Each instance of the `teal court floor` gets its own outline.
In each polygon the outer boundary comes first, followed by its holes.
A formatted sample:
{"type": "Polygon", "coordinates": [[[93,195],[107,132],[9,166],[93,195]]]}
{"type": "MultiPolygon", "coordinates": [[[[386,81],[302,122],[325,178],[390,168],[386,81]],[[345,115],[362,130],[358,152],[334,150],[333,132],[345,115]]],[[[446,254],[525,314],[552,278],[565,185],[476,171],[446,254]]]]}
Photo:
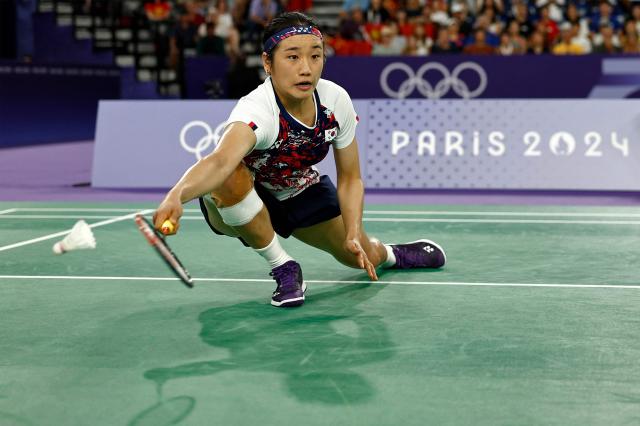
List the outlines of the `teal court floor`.
{"type": "Polygon", "coordinates": [[[168,240],[196,281],[194,290],[180,284],[139,234],[131,217],[138,211],[151,212],[152,204],[1,203],[0,208],[0,425],[502,425],[541,424],[566,425],[640,425],[640,209],[629,207],[406,206],[368,205],[364,216],[367,232],[386,242],[402,242],[427,237],[444,246],[449,261],[443,270],[385,271],[378,282],[369,282],[363,273],[341,266],[329,256],[290,238],[283,243],[302,265],[308,288],[306,305],[295,309],[277,309],[268,304],[274,286],[263,260],[233,239],[212,235],[194,205],[188,205],[179,235],[168,240]],[[50,248],[80,218],[93,225],[98,248],[55,256],[50,248]]]}

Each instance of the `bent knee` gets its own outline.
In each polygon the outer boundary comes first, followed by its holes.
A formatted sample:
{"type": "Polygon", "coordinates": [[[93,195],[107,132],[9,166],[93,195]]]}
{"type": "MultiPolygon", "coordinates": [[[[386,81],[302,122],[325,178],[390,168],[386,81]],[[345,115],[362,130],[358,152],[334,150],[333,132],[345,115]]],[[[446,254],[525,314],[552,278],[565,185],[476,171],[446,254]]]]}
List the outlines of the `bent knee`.
{"type": "Polygon", "coordinates": [[[211,196],[217,207],[228,207],[236,204],[243,200],[246,196],[254,187],[252,174],[244,164],[240,163],[238,166],[220,187],[213,191],[212,190],[211,196]]]}
{"type": "Polygon", "coordinates": [[[205,203],[207,216],[209,224],[218,231],[228,236],[233,237],[238,237],[239,235],[237,231],[233,227],[229,226],[225,223],[212,199],[205,197],[203,197],[205,203]]]}

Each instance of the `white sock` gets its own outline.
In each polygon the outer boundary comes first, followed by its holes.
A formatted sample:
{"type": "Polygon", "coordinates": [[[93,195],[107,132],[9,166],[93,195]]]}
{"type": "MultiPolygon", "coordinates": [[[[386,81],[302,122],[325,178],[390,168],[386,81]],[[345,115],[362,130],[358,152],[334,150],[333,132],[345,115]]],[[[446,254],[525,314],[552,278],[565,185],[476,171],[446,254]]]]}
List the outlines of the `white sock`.
{"type": "Polygon", "coordinates": [[[270,244],[263,248],[254,250],[267,261],[272,269],[276,267],[280,266],[289,261],[293,260],[282,247],[280,244],[277,234],[274,234],[274,237],[270,244]]]}
{"type": "Polygon", "coordinates": [[[386,268],[393,267],[396,263],[396,259],[392,249],[390,245],[384,244],[383,244],[387,252],[387,258],[381,265],[381,267],[386,268]]]}

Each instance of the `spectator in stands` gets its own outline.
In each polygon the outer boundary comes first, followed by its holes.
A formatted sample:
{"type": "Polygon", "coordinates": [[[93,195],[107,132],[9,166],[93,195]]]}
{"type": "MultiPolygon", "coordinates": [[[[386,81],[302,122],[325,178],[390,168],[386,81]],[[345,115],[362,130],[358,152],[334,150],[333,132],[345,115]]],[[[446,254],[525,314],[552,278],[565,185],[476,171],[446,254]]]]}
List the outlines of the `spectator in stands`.
{"type": "Polygon", "coordinates": [[[306,12],[311,9],[313,5],[313,1],[311,0],[287,0],[285,9],[292,12],[295,11],[299,11],[306,12]]]}
{"type": "MultiPolygon", "coordinates": [[[[492,47],[496,47],[500,44],[499,36],[490,30],[491,26],[491,12],[487,11],[476,19],[475,30],[482,30],[484,33],[485,43],[492,47]]],[[[466,43],[469,44],[474,42],[474,37],[468,37],[466,43]]]]}
{"type": "Polygon", "coordinates": [[[451,5],[451,13],[452,19],[458,24],[459,32],[464,36],[462,37],[467,37],[473,30],[474,22],[474,18],[468,13],[467,3],[457,0],[459,1],[454,1],[451,5]]]}
{"type": "Polygon", "coordinates": [[[638,2],[638,0],[621,0],[617,3],[619,3],[619,10],[626,16],[632,16],[632,6],[638,2]]]}
{"type": "Polygon", "coordinates": [[[515,53],[515,49],[510,37],[509,33],[506,31],[501,34],[500,39],[500,43],[497,49],[497,53],[502,56],[510,56],[515,53]]]}
{"type": "Polygon", "coordinates": [[[580,38],[587,38],[590,36],[590,32],[588,19],[581,17],[578,8],[575,3],[568,3],[566,11],[565,20],[573,25],[578,25],[579,29],[578,33],[580,38]]]}
{"type": "Polygon", "coordinates": [[[393,30],[388,26],[384,26],[381,31],[381,39],[379,43],[374,43],[372,53],[373,56],[389,56],[400,55],[404,48],[404,46],[400,47],[398,43],[395,42],[395,38],[393,30]]]}
{"type": "Polygon", "coordinates": [[[460,33],[459,29],[459,25],[457,21],[454,21],[446,28],[448,35],[449,40],[453,45],[454,52],[461,52],[465,44],[465,40],[469,37],[465,37],[465,35],[460,33]]]}
{"type": "Polygon", "coordinates": [[[395,49],[401,52],[405,49],[406,45],[406,39],[403,35],[399,33],[399,27],[395,21],[391,21],[386,25],[391,31],[391,42],[395,47],[395,49]]]}
{"type": "Polygon", "coordinates": [[[442,0],[433,0],[431,4],[432,6],[430,13],[430,20],[440,26],[445,26],[449,24],[451,19],[448,13],[448,7],[446,1],[442,0]]]}
{"type": "Polygon", "coordinates": [[[600,26],[600,32],[594,36],[594,48],[592,52],[602,54],[616,54],[621,52],[620,43],[618,37],[614,32],[612,27],[605,23],[600,26]]]}
{"type": "Polygon", "coordinates": [[[605,0],[601,0],[598,7],[596,12],[592,15],[591,22],[591,31],[596,32],[599,28],[601,24],[608,24],[613,28],[615,32],[619,31],[622,27],[620,20],[618,16],[614,16],[613,11],[613,6],[609,2],[605,0]]]}
{"type": "Polygon", "coordinates": [[[239,45],[240,41],[240,35],[234,24],[232,16],[229,12],[226,0],[217,0],[214,6],[210,7],[204,24],[200,25],[198,29],[198,36],[202,38],[206,36],[207,28],[207,23],[214,23],[215,29],[215,35],[225,40],[225,44],[227,47],[229,57],[233,57],[240,54],[240,49],[239,45]]]}
{"type": "MultiPolygon", "coordinates": [[[[370,4],[370,0],[344,0],[343,7],[342,7],[344,15],[350,12],[355,8],[357,8],[362,11],[368,9],[370,4]]],[[[341,19],[343,14],[341,12],[341,19]]]]}
{"type": "Polygon", "coordinates": [[[406,11],[400,8],[396,13],[396,22],[398,26],[399,33],[404,37],[408,37],[412,36],[414,31],[415,25],[412,23],[408,22],[408,19],[406,11]]]}
{"type": "Polygon", "coordinates": [[[278,14],[278,3],[274,0],[251,0],[249,12],[249,20],[247,28],[250,34],[250,38],[255,39],[259,39],[259,38],[267,24],[278,14]]]}
{"type": "Polygon", "coordinates": [[[433,43],[432,38],[428,37],[425,31],[425,27],[422,25],[416,25],[414,28],[413,37],[416,41],[417,46],[419,51],[425,51],[429,52],[433,43]]]}
{"type": "Polygon", "coordinates": [[[449,32],[447,28],[440,28],[438,31],[437,38],[431,50],[431,53],[436,54],[447,54],[458,53],[460,50],[457,45],[450,41],[449,36],[449,32]]]}
{"type": "Polygon", "coordinates": [[[504,4],[502,0],[477,0],[476,13],[478,15],[482,14],[487,10],[492,10],[494,13],[494,15],[503,15],[505,11],[504,4]]]}
{"type": "Polygon", "coordinates": [[[225,40],[215,34],[216,26],[215,22],[208,22],[206,25],[206,36],[198,38],[197,47],[197,51],[199,55],[224,56],[226,52],[225,47],[225,40]]]}
{"type": "Polygon", "coordinates": [[[561,23],[564,19],[565,0],[536,0],[536,7],[540,9],[541,8],[545,7],[548,9],[549,17],[552,20],[557,23],[561,23]]]}
{"type": "Polygon", "coordinates": [[[547,46],[549,47],[554,45],[558,36],[560,32],[559,28],[555,21],[552,20],[549,15],[549,5],[545,6],[539,9],[540,18],[536,26],[537,30],[545,34],[545,41],[547,46]]]}
{"type": "Polygon", "coordinates": [[[187,1],[183,3],[184,12],[183,14],[187,16],[192,26],[196,28],[205,22],[205,18],[206,12],[205,8],[202,8],[201,5],[193,1],[187,1]]]}
{"type": "Polygon", "coordinates": [[[234,0],[228,4],[230,4],[230,12],[233,19],[234,24],[241,34],[247,34],[248,30],[248,19],[250,0],[234,0]]]}
{"type": "Polygon", "coordinates": [[[411,21],[415,18],[421,17],[422,13],[422,7],[420,4],[420,0],[407,0],[406,2],[406,6],[404,10],[406,11],[408,19],[411,21]]]}
{"type": "Polygon", "coordinates": [[[409,35],[406,39],[406,45],[402,53],[403,55],[412,56],[425,56],[429,54],[429,51],[423,43],[423,45],[419,45],[416,38],[412,35],[409,35]]]}
{"type": "Polygon", "coordinates": [[[631,18],[635,24],[637,33],[640,34],[640,3],[635,3],[632,7],[631,14],[631,18]]]}
{"type": "Polygon", "coordinates": [[[487,9],[481,14],[481,19],[485,21],[486,25],[485,30],[495,36],[497,36],[503,32],[504,26],[503,22],[496,18],[495,12],[491,9],[487,9]]]}
{"type": "Polygon", "coordinates": [[[625,23],[623,32],[621,35],[622,52],[624,53],[635,54],[640,53],[640,46],[638,36],[636,29],[635,24],[632,20],[629,20],[625,23]]]}
{"type": "Polygon", "coordinates": [[[572,39],[573,43],[581,47],[583,54],[588,54],[592,52],[592,44],[591,40],[588,35],[584,36],[582,35],[580,25],[579,23],[573,23],[565,22],[571,25],[571,29],[572,39]]]}
{"type": "Polygon", "coordinates": [[[431,20],[431,11],[428,5],[423,7],[423,12],[421,16],[415,19],[415,25],[424,27],[425,36],[431,39],[434,39],[436,35],[438,26],[431,20]]]}
{"type": "Polygon", "coordinates": [[[593,7],[597,5],[599,0],[570,0],[570,3],[575,4],[579,11],[579,15],[583,17],[590,18],[593,11],[593,7]]]}
{"type": "Polygon", "coordinates": [[[495,47],[491,46],[486,43],[486,31],[483,29],[477,29],[474,34],[474,41],[470,44],[469,44],[464,48],[463,52],[467,54],[478,55],[493,55],[496,51],[495,47]]]}
{"type": "Polygon", "coordinates": [[[164,0],[146,1],[143,7],[147,18],[153,22],[159,22],[166,21],[170,17],[171,9],[171,4],[164,0]]]}
{"type": "Polygon", "coordinates": [[[345,40],[353,40],[360,41],[367,40],[366,32],[364,29],[364,17],[362,12],[358,7],[352,9],[348,16],[340,22],[338,32],[341,38],[345,40]]]}
{"type": "Polygon", "coordinates": [[[514,54],[525,54],[527,50],[527,42],[525,38],[520,34],[518,23],[514,20],[509,23],[507,30],[508,34],[509,34],[510,40],[514,47],[514,54]]]}
{"type": "Polygon", "coordinates": [[[566,22],[561,25],[561,33],[559,38],[552,50],[553,55],[575,55],[584,54],[584,51],[582,47],[574,41],[573,37],[572,24],[566,22]]]}
{"type": "Polygon", "coordinates": [[[383,24],[387,23],[391,19],[391,15],[387,9],[382,6],[382,0],[371,0],[369,7],[365,12],[365,22],[373,24],[383,24]]]}
{"type": "Polygon", "coordinates": [[[529,38],[534,31],[535,27],[530,17],[528,8],[526,3],[522,0],[518,0],[515,4],[513,21],[517,22],[519,29],[520,35],[525,38],[529,38]]]}
{"type": "Polygon", "coordinates": [[[196,47],[197,29],[192,23],[191,16],[184,14],[179,17],[178,22],[170,37],[170,64],[175,70],[182,61],[182,56],[185,49],[193,49],[196,47]]]}
{"type": "Polygon", "coordinates": [[[527,51],[528,54],[538,55],[545,54],[549,52],[546,42],[546,37],[544,33],[539,31],[536,31],[531,34],[529,41],[529,47],[527,51]]]}

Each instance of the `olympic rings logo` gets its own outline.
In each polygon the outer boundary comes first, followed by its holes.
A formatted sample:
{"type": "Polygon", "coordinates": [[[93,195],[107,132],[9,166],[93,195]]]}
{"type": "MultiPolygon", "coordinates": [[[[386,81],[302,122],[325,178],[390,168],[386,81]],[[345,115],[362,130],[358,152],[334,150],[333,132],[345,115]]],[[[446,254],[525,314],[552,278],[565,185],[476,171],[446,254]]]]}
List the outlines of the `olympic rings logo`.
{"type": "Polygon", "coordinates": [[[190,122],[184,126],[180,132],[180,143],[183,149],[190,153],[194,154],[198,160],[202,159],[204,155],[203,154],[213,145],[214,150],[221,137],[226,123],[224,122],[220,124],[212,131],[211,127],[205,122],[196,120],[190,122]],[[194,127],[203,128],[205,132],[204,136],[200,137],[197,141],[194,146],[190,145],[187,141],[186,135],[194,127]]]}
{"type": "Polygon", "coordinates": [[[415,73],[409,65],[399,62],[395,62],[386,66],[383,70],[380,76],[380,84],[382,89],[387,96],[398,99],[403,99],[411,95],[416,88],[425,98],[432,99],[438,99],[446,94],[452,89],[459,96],[466,99],[475,98],[482,94],[486,89],[488,81],[488,77],[485,70],[478,64],[474,62],[465,62],[458,64],[451,73],[443,64],[435,62],[428,62],[424,64],[415,73]],[[396,91],[389,86],[388,79],[390,74],[395,71],[402,71],[408,76],[396,91]],[[466,82],[460,79],[460,74],[466,70],[472,71],[477,74],[479,81],[478,87],[473,90],[470,89],[466,82]],[[442,79],[435,84],[435,88],[425,77],[430,70],[436,72],[442,75],[442,79]]]}

